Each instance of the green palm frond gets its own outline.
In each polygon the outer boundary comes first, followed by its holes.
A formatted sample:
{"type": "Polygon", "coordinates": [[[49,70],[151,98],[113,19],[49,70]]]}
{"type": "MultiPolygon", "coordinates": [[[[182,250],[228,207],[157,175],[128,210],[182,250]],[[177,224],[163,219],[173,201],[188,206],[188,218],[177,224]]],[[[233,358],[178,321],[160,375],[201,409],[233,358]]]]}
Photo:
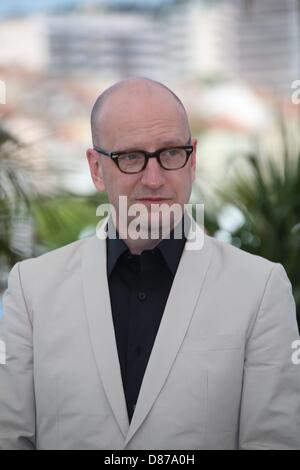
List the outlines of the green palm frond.
{"type": "Polygon", "coordinates": [[[224,202],[234,205],[242,212],[245,220],[244,224],[231,234],[233,238],[240,240],[240,247],[245,250],[282,264],[285,268],[291,281],[297,306],[298,316],[300,325],[300,272],[299,268],[300,252],[300,151],[296,158],[289,155],[286,149],[280,161],[256,155],[251,155],[246,158],[247,173],[236,173],[227,188],[220,191],[224,202]]]}
{"type": "Polygon", "coordinates": [[[59,182],[62,172],[49,167],[45,168],[36,161],[28,148],[18,142],[16,138],[0,127],[0,263],[1,267],[0,284],[0,291],[6,287],[6,279],[5,275],[16,262],[30,256],[34,256],[77,240],[83,230],[88,229],[93,233],[99,220],[96,216],[96,209],[100,202],[107,202],[106,193],[100,196],[96,193],[88,197],[81,197],[65,190],[57,189],[50,191],[46,189],[49,177],[56,176],[59,182]],[[34,182],[40,181],[39,188],[34,182]]]}

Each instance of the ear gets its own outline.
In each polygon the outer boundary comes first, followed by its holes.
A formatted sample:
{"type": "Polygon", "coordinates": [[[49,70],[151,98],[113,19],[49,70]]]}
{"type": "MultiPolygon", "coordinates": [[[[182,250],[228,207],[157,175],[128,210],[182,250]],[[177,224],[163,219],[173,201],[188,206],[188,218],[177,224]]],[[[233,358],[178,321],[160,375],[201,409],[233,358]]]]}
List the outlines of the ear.
{"type": "Polygon", "coordinates": [[[99,192],[103,192],[106,190],[103,175],[103,170],[100,161],[101,156],[93,149],[87,149],[86,154],[89,166],[92,179],[94,184],[96,188],[99,192]]]}
{"type": "Polygon", "coordinates": [[[193,181],[195,180],[196,174],[196,163],[197,145],[197,139],[193,138],[192,141],[193,148],[193,152],[191,156],[191,168],[193,175],[193,181]]]}

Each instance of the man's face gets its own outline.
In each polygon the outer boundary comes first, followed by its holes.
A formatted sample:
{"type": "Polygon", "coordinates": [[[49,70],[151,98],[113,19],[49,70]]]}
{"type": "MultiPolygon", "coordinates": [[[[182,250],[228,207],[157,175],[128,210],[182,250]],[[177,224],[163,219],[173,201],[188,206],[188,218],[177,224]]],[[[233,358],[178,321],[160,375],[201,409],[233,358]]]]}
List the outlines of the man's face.
{"type": "MultiPolygon", "coordinates": [[[[96,143],[107,151],[142,150],[149,152],[153,152],[161,148],[188,144],[189,130],[183,110],[174,98],[166,92],[159,90],[155,94],[139,93],[129,99],[127,94],[121,93],[111,96],[105,104],[98,123],[99,127],[99,141],[96,143]]],[[[142,172],[135,174],[125,174],[120,171],[117,166],[109,157],[100,155],[94,150],[88,150],[87,155],[93,180],[98,192],[107,191],[109,202],[115,207],[117,216],[119,216],[119,196],[126,196],[128,208],[134,204],[139,203],[145,204],[149,213],[154,209],[150,204],[166,204],[170,206],[175,203],[180,204],[181,207],[189,201],[193,182],[195,177],[196,155],[196,140],[192,139],[194,150],[185,167],[170,171],[161,168],[156,158],[149,159],[147,166],[142,172]]]]}

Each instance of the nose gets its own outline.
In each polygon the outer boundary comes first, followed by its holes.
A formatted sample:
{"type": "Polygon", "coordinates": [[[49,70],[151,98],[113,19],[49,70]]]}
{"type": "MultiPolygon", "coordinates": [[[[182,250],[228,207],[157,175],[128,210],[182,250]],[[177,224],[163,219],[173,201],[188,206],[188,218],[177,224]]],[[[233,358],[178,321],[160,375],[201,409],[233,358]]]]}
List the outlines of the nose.
{"type": "Polygon", "coordinates": [[[150,158],[145,169],[142,173],[142,177],[141,181],[144,185],[149,187],[153,189],[156,189],[162,186],[165,182],[165,180],[164,169],[160,167],[159,163],[156,158],[150,158]]]}

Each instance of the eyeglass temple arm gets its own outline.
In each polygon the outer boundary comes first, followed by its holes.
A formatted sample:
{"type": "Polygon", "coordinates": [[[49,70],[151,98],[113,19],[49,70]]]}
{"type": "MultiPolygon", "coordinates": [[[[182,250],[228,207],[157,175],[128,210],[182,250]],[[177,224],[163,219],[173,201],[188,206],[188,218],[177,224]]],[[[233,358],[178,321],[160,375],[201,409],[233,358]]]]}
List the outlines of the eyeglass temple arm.
{"type": "Polygon", "coordinates": [[[94,145],[93,148],[93,149],[99,153],[104,154],[102,155],[108,156],[112,158],[116,157],[112,155],[114,153],[112,152],[108,152],[100,147],[94,145]]]}

